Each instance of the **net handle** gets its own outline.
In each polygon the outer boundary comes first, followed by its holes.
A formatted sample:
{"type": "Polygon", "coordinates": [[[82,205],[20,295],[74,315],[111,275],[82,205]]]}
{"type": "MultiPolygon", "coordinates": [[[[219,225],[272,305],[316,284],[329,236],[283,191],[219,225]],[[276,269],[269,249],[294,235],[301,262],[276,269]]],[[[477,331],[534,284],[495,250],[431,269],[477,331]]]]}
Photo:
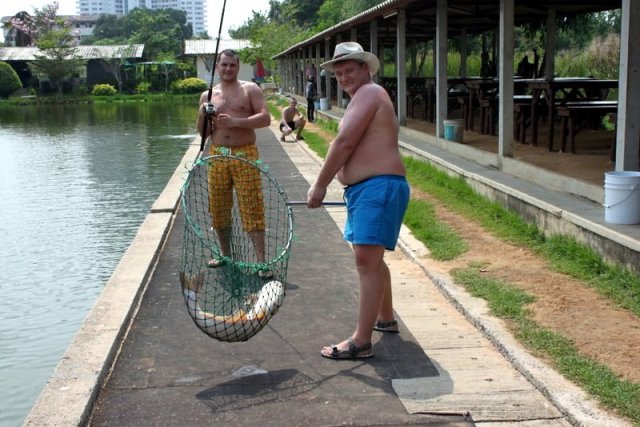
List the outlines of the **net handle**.
{"type": "MultiPolygon", "coordinates": [[[[346,203],[342,201],[326,201],[321,203],[322,206],[346,206],[346,203]]],[[[307,201],[288,201],[287,204],[291,206],[296,206],[307,205],[307,201]]]]}

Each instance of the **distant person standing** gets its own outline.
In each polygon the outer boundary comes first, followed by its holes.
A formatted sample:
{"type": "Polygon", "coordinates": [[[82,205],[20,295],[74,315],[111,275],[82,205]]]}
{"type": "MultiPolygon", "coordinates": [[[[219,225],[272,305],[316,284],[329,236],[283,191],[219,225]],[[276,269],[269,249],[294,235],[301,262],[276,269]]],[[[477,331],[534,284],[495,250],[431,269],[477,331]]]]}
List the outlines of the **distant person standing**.
{"type": "Polygon", "coordinates": [[[525,78],[532,78],[534,74],[534,66],[530,63],[528,59],[528,55],[524,55],[522,59],[518,64],[516,73],[518,77],[525,78]]]}
{"type": "Polygon", "coordinates": [[[317,92],[315,84],[314,77],[310,75],[307,80],[306,88],[305,89],[305,93],[307,101],[307,118],[310,123],[314,122],[315,118],[315,102],[317,98],[317,92]]]}

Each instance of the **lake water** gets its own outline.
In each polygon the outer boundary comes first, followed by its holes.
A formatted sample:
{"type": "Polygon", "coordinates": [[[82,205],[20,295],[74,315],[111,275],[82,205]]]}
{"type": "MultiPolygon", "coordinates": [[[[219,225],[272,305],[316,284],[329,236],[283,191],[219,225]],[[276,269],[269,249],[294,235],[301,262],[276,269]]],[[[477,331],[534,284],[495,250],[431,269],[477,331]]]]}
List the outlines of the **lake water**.
{"type": "Polygon", "coordinates": [[[17,426],[21,424],[130,243],[153,203],[163,189],[195,135],[195,119],[197,103],[193,102],[100,104],[90,105],[0,106],[0,427],[17,426]]]}

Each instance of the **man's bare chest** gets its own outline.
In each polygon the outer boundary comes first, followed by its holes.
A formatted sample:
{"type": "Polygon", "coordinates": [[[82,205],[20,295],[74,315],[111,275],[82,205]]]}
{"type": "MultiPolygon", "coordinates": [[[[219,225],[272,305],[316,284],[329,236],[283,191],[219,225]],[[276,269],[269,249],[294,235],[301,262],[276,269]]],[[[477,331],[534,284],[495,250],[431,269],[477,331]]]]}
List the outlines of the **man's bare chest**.
{"type": "Polygon", "coordinates": [[[250,99],[243,92],[237,93],[226,94],[223,92],[213,93],[212,100],[217,109],[218,114],[222,113],[234,116],[248,116],[252,114],[252,109],[250,99]]]}

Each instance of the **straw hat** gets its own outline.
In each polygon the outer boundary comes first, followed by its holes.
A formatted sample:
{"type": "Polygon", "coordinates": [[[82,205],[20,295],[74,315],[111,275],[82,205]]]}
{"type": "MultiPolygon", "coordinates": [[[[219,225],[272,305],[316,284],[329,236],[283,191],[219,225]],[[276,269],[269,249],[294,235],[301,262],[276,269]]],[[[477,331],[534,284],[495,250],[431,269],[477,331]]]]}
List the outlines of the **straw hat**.
{"type": "Polygon", "coordinates": [[[364,51],[363,47],[358,43],[354,42],[345,42],[338,44],[335,48],[333,58],[332,60],[320,64],[321,67],[333,72],[335,68],[335,64],[342,61],[351,60],[362,61],[367,63],[371,75],[375,75],[379,68],[379,60],[374,54],[364,51]]]}

